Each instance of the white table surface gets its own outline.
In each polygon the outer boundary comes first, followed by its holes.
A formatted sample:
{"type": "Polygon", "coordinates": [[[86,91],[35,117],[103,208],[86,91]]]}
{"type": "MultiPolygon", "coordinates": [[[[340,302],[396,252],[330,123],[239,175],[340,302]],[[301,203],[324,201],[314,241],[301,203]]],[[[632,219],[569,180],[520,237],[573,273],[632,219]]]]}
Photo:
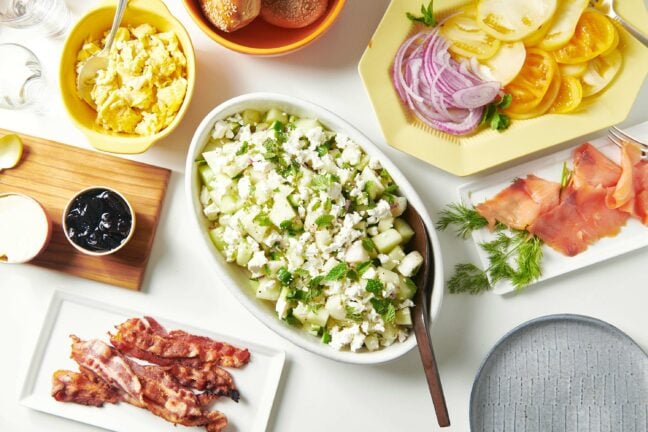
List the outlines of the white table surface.
{"type": "MultiPolygon", "coordinates": [[[[214,106],[231,97],[251,91],[274,91],[299,96],[327,107],[351,122],[385,150],[418,190],[432,214],[457,198],[456,187],[479,177],[457,178],[386,146],[355,67],[387,5],[389,0],[349,0],[338,22],[323,38],[298,53],[283,57],[265,59],[244,56],[227,51],[201,33],[178,0],[166,0],[171,10],[186,25],[196,48],[198,77],[195,94],[185,120],[174,133],[136,160],[174,169],[142,292],[133,292],[31,266],[0,266],[0,340],[2,344],[0,359],[0,431],[91,431],[95,428],[29,410],[17,404],[21,381],[52,291],[63,290],[154,314],[284,349],[288,359],[268,431],[430,431],[438,428],[416,349],[392,363],[375,366],[360,366],[341,364],[313,355],[280,338],[254,318],[217,281],[216,271],[191,236],[184,236],[190,227],[182,184],[183,160],[193,132],[203,116],[214,106]]],[[[489,293],[481,296],[447,295],[433,337],[452,422],[451,431],[469,431],[468,406],[472,381],[486,353],[502,335],[520,323],[545,314],[572,313],[589,315],[612,323],[633,337],[644,349],[648,349],[648,270],[648,248],[537,285],[516,296],[500,297],[489,293]]],[[[23,31],[2,28],[0,42],[19,42],[31,48],[43,62],[51,91],[49,107],[44,113],[0,111],[0,128],[6,128],[88,148],[86,140],[65,115],[57,92],[56,76],[62,40],[51,40],[23,31]]],[[[474,247],[447,233],[440,234],[446,276],[456,263],[476,259],[474,247]]],[[[644,85],[626,125],[648,121],[648,84],[644,85]]],[[[66,0],[76,19],[95,1],[66,0]]]]}

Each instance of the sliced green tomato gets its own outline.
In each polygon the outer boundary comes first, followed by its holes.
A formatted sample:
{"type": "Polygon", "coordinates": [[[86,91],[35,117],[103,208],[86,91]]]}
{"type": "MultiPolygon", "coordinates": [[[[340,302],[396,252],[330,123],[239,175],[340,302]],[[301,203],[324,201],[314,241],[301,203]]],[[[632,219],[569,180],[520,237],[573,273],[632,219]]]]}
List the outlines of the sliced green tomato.
{"type": "Polygon", "coordinates": [[[23,151],[23,143],[19,136],[15,134],[10,134],[0,138],[0,170],[5,169],[9,169],[15,167],[21,159],[23,151]]]}
{"type": "Polygon", "coordinates": [[[514,42],[512,43],[503,43],[495,56],[485,61],[481,62],[478,72],[481,77],[487,80],[499,81],[503,87],[512,81],[523,67],[526,57],[526,50],[523,42],[514,42]]]}
{"type": "Polygon", "coordinates": [[[605,56],[600,56],[590,61],[586,72],[581,78],[583,90],[583,97],[588,97],[598,93],[608,86],[618,73],[622,64],[622,56],[618,49],[605,56]]]}
{"type": "Polygon", "coordinates": [[[561,0],[556,11],[551,25],[542,41],[537,45],[541,48],[549,51],[557,49],[567,44],[574,34],[579,19],[583,12],[589,4],[589,0],[561,0]]]}
{"type": "Polygon", "coordinates": [[[480,0],[477,7],[477,22],[489,34],[502,41],[519,41],[530,35],[551,19],[557,8],[557,0],[480,0]]]}
{"type": "Polygon", "coordinates": [[[466,57],[473,57],[479,60],[484,60],[493,57],[497,52],[500,45],[500,41],[484,31],[477,23],[475,19],[465,15],[459,14],[451,17],[444,23],[440,31],[443,36],[450,42],[449,50],[454,53],[466,57]]]}
{"type": "Polygon", "coordinates": [[[587,70],[588,66],[588,62],[582,62],[584,63],[570,64],[560,64],[559,69],[562,76],[569,76],[579,78],[583,76],[587,70]]]}

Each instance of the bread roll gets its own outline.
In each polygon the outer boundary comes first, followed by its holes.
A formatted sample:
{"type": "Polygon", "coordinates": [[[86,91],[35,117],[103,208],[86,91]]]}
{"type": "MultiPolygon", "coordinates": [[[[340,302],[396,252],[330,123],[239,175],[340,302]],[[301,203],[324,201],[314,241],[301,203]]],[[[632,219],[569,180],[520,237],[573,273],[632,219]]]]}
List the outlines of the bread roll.
{"type": "Polygon", "coordinates": [[[301,28],[310,25],[323,15],[327,11],[328,0],[262,0],[261,17],[267,22],[274,25],[285,28],[301,28]]]}
{"type": "Polygon", "coordinates": [[[216,27],[225,32],[232,32],[241,28],[247,25],[259,15],[261,6],[261,0],[199,0],[204,14],[216,27]]]}

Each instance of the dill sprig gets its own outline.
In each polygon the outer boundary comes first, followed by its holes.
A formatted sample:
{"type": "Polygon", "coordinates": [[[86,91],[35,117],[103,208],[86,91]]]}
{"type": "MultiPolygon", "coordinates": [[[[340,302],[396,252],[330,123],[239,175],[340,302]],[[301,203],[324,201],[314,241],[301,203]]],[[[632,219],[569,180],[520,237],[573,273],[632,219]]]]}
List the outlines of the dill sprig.
{"type": "MultiPolygon", "coordinates": [[[[542,241],[537,237],[523,230],[503,231],[503,224],[497,224],[497,236],[489,242],[480,243],[480,247],[486,252],[490,264],[488,268],[483,270],[470,263],[459,264],[455,266],[455,273],[448,282],[448,288],[451,293],[461,293],[478,294],[490,290],[498,281],[509,280],[516,290],[521,290],[539,278],[542,274],[541,264],[543,256],[542,241]]],[[[437,228],[442,231],[454,225],[458,236],[465,238],[474,230],[485,227],[487,223],[485,219],[474,210],[460,204],[451,204],[447,209],[443,210],[437,228]]]]}

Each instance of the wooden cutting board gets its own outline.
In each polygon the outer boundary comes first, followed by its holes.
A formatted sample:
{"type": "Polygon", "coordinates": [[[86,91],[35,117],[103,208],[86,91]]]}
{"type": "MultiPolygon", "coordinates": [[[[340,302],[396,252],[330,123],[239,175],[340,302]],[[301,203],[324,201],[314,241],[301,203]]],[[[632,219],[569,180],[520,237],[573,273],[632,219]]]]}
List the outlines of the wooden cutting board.
{"type": "MultiPolygon", "coordinates": [[[[140,289],[155,235],[170,174],[170,170],[153,166],[18,133],[23,141],[24,151],[22,159],[17,167],[0,172],[0,193],[14,192],[26,194],[37,200],[44,206],[53,222],[52,238],[47,248],[32,264],[60,271],[81,277],[134,290],[140,289]],[[84,255],[71,246],[65,237],[61,224],[63,210],[71,198],[81,190],[91,186],[105,186],[113,188],[122,193],[130,202],[136,214],[136,230],[130,242],[117,253],[101,257],[84,255]]],[[[0,129],[0,137],[14,132],[0,129]]]]}

